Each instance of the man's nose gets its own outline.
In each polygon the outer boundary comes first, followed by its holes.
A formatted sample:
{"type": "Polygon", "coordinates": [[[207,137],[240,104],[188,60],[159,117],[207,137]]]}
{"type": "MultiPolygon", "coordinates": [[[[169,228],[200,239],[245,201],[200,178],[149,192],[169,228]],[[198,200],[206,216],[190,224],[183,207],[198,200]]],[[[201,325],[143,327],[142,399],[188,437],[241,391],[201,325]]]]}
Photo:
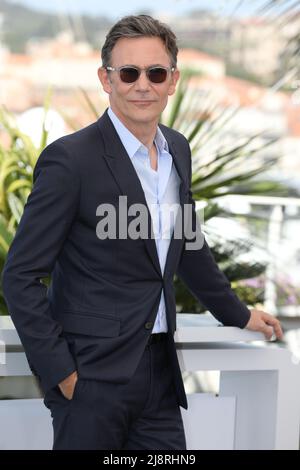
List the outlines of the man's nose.
{"type": "Polygon", "coordinates": [[[142,90],[146,90],[149,88],[150,84],[150,82],[146,74],[146,71],[144,70],[142,70],[138,79],[136,82],[136,85],[137,89],[142,90]]]}

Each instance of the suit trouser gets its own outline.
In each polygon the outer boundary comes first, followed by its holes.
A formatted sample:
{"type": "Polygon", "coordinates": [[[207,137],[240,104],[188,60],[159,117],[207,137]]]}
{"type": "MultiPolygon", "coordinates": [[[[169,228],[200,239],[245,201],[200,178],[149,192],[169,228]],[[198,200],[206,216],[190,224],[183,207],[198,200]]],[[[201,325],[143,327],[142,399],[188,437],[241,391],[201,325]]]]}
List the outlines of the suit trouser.
{"type": "Polygon", "coordinates": [[[139,450],[168,450],[173,449],[186,450],[186,443],[182,417],[176,396],[171,368],[168,360],[166,342],[158,342],[147,346],[134,374],[127,384],[118,384],[96,380],[90,380],[79,378],[76,383],[73,397],[70,401],[64,397],[58,386],[48,392],[44,400],[45,405],[50,409],[53,420],[54,441],[52,450],[65,449],[77,449],[102,450],[111,449],[120,450],[124,449],[139,450]]]}

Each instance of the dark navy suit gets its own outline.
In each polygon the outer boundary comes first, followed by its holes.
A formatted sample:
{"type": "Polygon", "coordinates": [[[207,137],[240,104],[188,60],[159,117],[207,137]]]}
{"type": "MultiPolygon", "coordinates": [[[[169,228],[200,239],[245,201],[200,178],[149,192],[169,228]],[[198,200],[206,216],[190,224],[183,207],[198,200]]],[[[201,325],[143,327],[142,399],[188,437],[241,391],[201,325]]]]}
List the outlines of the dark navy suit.
{"type": "MultiPolygon", "coordinates": [[[[162,276],[154,239],[99,239],[96,234],[96,227],[100,217],[96,215],[96,208],[103,203],[113,204],[118,214],[119,195],[127,195],[128,208],[133,203],[147,204],[138,176],[107,114],[107,109],[98,121],[72,134],[62,137],[46,147],[37,160],[33,176],[34,185],[7,257],[2,276],[3,290],[10,314],[23,344],[30,366],[39,379],[45,394],[46,403],[55,415],[55,431],[59,436],[59,429],[68,429],[66,420],[62,420],[63,410],[67,411],[68,423],[77,428],[73,421],[78,414],[80,400],[89,393],[103,403],[103,411],[115,399],[115,409],[121,391],[130,395],[129,384],[131,380],[138,387],[146,386],[141,367],[152,360],[145,347],[153,327],[162,289],[164,290],[168,328],[167,340],[163,347],[166,366],[172,377],[171,389],[177,406],[188,407],[173,337],[176,326],[176,308],[173,281],[173,277],[176,272],[196,297],[225,325],[233,325],[243,328],[249,320],[250,312],[232,291],[230,284],[215,262],[206,241],[200,250],[187,250],[185,237],[171,239],[165,269],[162,276]],[[68,402],[59,391],[58,383],[74,371],[78,371],[79,380],[76,385],[73,399],[68,402]],[[41,280],[50,274],[53,278],[49,290],[41,280]]],[[[196,227],[195,205],[191,194],[191,155],[188,142],[183,135],[160,124],[181,181],[179,197],[181,206],[189,203],[193,205],[192,226],[196,227]]],[[[68,448],[96,446],[91,440],[84,444],[81,436],[77,445],[68,430],[68,442],[55,446],[68,448]]],[[[122,423],[116,422],[113,448],[118,448],[124,436],[117,438],[122,423]]],[[[93,429],[91,423],[84,428],[93,429]]]]}

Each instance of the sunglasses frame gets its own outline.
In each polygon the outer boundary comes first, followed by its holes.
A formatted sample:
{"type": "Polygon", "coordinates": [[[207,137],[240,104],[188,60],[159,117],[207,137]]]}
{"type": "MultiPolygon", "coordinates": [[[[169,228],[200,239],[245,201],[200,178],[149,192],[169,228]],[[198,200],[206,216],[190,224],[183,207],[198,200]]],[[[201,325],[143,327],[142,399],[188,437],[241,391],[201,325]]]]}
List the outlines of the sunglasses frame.
{"type": "Polygon", "coordinates": [[[117,67],[113,67],[109,66],[103,67],[108,71],[117,71],[119,75],[120,80],[124,83],[130,84],[134,83],[138,80],[140,76],[142,71],[144,70],[146,71],[146,75],[148,79],[151,83],[158,84],[164,83],[166,81],[168,74],[174,72],[176,68],[174,66],[172,67],[158,66],[160,65],[145,67],[146,68],[141,68],[137,66],[129,65],[125,65],[123,66],[117,67]],[[162,69],[168,72],[167,73],[166,79],[161,82],[153,82],[150,78],[148,74],[152,69],[162,69]],[[120,74],[121,70],[127,68],[135,69],[138,73],[136,80],[129,82],[123,81],[120,74]]]}

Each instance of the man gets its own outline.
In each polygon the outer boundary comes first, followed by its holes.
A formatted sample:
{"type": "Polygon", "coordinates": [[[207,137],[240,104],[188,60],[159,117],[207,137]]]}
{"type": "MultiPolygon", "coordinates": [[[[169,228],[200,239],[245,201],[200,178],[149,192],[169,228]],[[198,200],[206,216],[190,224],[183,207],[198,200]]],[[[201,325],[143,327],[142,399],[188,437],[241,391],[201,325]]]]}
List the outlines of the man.
{"type": "Polygon", "coordinates": [[[279,322],[267,313],[249,309],[234,294],[227,279],[218,268],[204,239],[200,247],[188,247],[188,237],[162,237],[163,232],[171,234],[176,226],[169,216],[168,207],[174,204],[181,208],[188,204],[192,209],[192,229],[196,227],[195,208],[190,189],[191,179],[191,155],[188,143],[183,135],[158,123],[160,114],[167,105],[168,96],[174,94],[180,74],[176,67],[177,52],[176,37],[168,27],[147,15],[125,17],[115,24],[107,35],[102,51],[102,65],[97,72],[103,88],[109,97],[110,106],[98,121],[47,146],[40,156],[34,170],[34,185],[9,252],[3,274],[3,290],[9,310],[24,347],[31,368],[39,378],[45,394],[44,404],[52,411],[55,449],[186,449],[186,444],[179,405],[187,409],[187,402],[173,338],[176,327],[176,309],[172,277],[177,273],[192,291],[222,323],[264,332],[270,338],[274,329],[277,337],[283,336],[279,322]],[[121,198],[125,198],[128,208],[127,227],[134,221],[134,204],[147,209],[141,224],[151,221],[146,237],[104,236],[103,223],[110,208],[114,209],[119,230],[123,220],[121,198]],[[53,282],[48,290],[40,280],[50,274],[53,282]]]}

